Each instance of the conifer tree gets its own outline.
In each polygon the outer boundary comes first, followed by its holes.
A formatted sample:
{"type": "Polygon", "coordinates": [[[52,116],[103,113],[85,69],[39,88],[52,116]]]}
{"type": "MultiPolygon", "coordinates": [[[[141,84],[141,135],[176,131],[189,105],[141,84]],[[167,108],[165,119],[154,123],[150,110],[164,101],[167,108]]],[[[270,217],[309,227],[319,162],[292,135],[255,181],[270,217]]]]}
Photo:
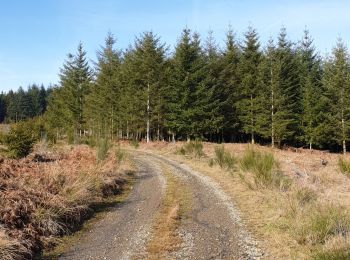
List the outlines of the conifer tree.
{"type": "Polygon", "coordinates": [[[217,86],[216,93],[219,97],[221,102],[220,113],[224,117],[222,126],[223,128],[224,135],[229,136],[229,141],[234,141],[239,131],[238,124],[239,126],[239,120],[237,114],[237,110],[236,103],[238,100],[238,93],[240,81],[239,66],[239,62],[241,53],[238,45],[235,40],[233,32],[231,28],[230,28],[226,36],[226,47],[219,61],[219,65],[220,71],[217,81],[218,82],[217,86]]]}
{"type": "Polygon", "coordinates": [[[279,90],[278,95],[281,100],[276,108],[277,112],[275,118],[275,128],[276,140],[279,145],[285,140],[295,142],[296,138],[294,137],[297,133],[300,122],[301,114],[301,93],[298,75],[298,70],[296,54],[292,47],[292,43],[287,39],[286,29],[282,26],[278,39],[275,56],[276,54],[278,85],[279,90]]]}
{"type": "Polygon", "coordinates": [[[81,137],[83,133],[85,120],[83,113],[85,104],[85,99],[90,90],[93,77],[91,70],[86,59],[86,53],[83,49],[82,43],[79,43],[76,55],[68,54],[68,58],[62,68],[60,74],[60,90],[55,93],[55,98],[50,98],[50,116],[55,118],[55,114],[59,114],[63,116],[62,120],[66,121],[65,127],[73,130],[72,135],[81,137]],[[56,109],[61,109],[66,111],[56,111],[56,109]],[[56,102],[58,104],[52,104],[56,102]]]}
{"type": "Polygon", "coordinates": [[[313,144],[320,144],[320,131],[322,126],[323,118],[322,106],[323,102],[321,83],[321,63],[320,59],[315,51],[312,40],[307,30],[305,30],[303,38],[300,44],[298,53],[299,57],[299,74],[302,99],[302,118],[300,126],[302,131],[302,140],[308,143],[309,149],[312,149],[313,144]]]}
{"type": "Polygon", "coordinates": [[[242,50],[242,54],[239,65],[241,77],[239,94],[240,94],[239,100],[236,104],[236,109],[239,114],[239,118],[241,123],[242,131],[247,134],[250,134],[251,142],[254,143],[255,141],[255,137],[259,132],[257,121],[258,119],[258,114],[261,108],[260,105],[260,101],[258,93],[259,89],[258,84],[258,70],[261,60],[260,44],[258,39],[258,35],[255,29],[250,26],[245,34],[245,38],[244,43],[242,50]]]}
{"type": "Polygon", "coordinates": [[[217,108],[213,108],[212,99],[214,89],[205,83],[206,70],[205,63],[205,57],[201,48],[199,35],[195,32],[192,36],[190,29],[184,29],[181,37],[176,47],[174,56],[172,62],[172,66],[170,84],[168,103],[167,126],[173,134],[179,134],[189,140],[192,137],[196,137],[203,138],[203,135],[211,128],[210,123],[216,113],[217,108]]]}
{"type": "Polygon", "coordinates": [[[119,68],[121,61],[120,52],[114,48],[115,40],[112,34],[110,32],[105,39],[105,44],[100,51],[97,52],[96,75],[96,81],[92,84],[90,93],[87,97],[86,113],[90,120],[90,128],[94,129],[94,133],[104,137],[108,136],[113,137],[114,132],[117,130],[118,120],[116,120],[120,114],[119,97],[120,99],[120,86],[118,80],[119,68]]]}
{"type": "Polygon", "coordinates": [[[3,123],[5,121],[6,115],[6,103],[5,94],[2,92],[1,91],[0,98],[0,123],[3,123]]]}
{"type": "Polygon", "coordinates": [[[283,141],[294,139],[299,125],[301,112],[300,87],[298,77],[296,54],[292,48],[292,43],[287,40],[285,28],[281,28],[276,47],[271,39],[266,49],[263,61],[260,67],[259,81],[261,85],[259,96],[260,95],[263,109],[260,111],[258,123],[261,135],[266,138],[270,138],[272,147],[273,147],[277,141],[279,147],[283,141]]]}
{"type": "Polygon", "coordinates": [[[328,110],[327,127],[326,131],[329,133],[329,137],[334,141],[342,145],[343,153],[346,153],[346,143],[349,138],[350,116],[350,71],[349,58],[347,48],[341,39],[338,39],[338,41],[332,52],[332,54],[326,62],[324,68],[324,74],[323,83],[326,90],[326,94],[328,110]]]}
{"type": "Polygon", "coordinates": [[[160,134],[163,124],[164,102],[164,84],[166,83],[164,80],[165,60],[166,46],[160,42],[160,38],[152,32],[144,32],[140,38],[136,38],[134,48],[129,54],[128,66],[132,73],[128,75],[131,86],[134,90],[132,99],[138,98],[134,104],[137,108],[139,120],[145,123],[146,135],[146,141],[150,142],[152,133],[158,139],[160,139],[160,134]]]}
{"type": "Polygon", "coordinates": [[[208,36],[205,43],[204,50],[204,55],[205,63],[204,70],[205,76],[203,80],[203,90],[202,97],[197,97],[200,101],[205,103],[204,105],[202,102],[202,106],[204,114],[200,116],[203,118],[203,120],[198,120],[202,123],[199,125],[202,130],[203,134],[209,135],[210,140],[212,140],[211,136],[220,134],[220,138],[222,142],[223,136],[223,126],[224,120],[223,107],[227,97],[223,97],[222,94],[223,91],[221,83],[219,80],[220,74],[222,70],[221,57],[221,53],[219,52],[219,48],[213,36],[213,32],[209,30],[208,36]],[[207,121],[205,124],[204,120],[205,118],[207,121]]]}

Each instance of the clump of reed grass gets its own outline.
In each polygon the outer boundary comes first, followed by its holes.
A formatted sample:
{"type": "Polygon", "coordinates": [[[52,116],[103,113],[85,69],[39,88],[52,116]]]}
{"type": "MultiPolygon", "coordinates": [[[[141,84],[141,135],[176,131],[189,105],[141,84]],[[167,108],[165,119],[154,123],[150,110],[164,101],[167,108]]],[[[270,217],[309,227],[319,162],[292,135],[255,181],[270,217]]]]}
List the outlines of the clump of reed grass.
{"type": "MultiPolygon", "coordinates": [[[[275,187],[284,189],[289,187],[291,181],[279,170],[279,165],[273,154],[256,150],[252,148],[248,148],[245,152],[243,156],[240,161],[240,168],[243,173],[252,175],[253,181],[255,183],[249,183],[249,186],[253,186],[253,184],[257,187],[267,188],[271,188],[275,187]]],[[[240,176],[245,180],[247,180],[243,174],[240,176]]]]}
{"type": "Polygon", "coordinates": [[[226,151],[223,145],[219,146],[216,146],[214,152],[215,156],[213,160],[208,162],[211,163],[212,161],[212,164],[217,163],[220,167],[221,168],[229,170],[233,170],[235,166],[237,160],[236,159],[230,152],[226,151]]]}
{"type": "Polygon", "coordinates": [[[183,155],[195,156],[193,157],[198,158],[204,156],[203,148],[203,144],[201,141],[197,140],[193,141],[191,141],[187,143],[186,143],[180,148],[178,152],[183,155]]]}

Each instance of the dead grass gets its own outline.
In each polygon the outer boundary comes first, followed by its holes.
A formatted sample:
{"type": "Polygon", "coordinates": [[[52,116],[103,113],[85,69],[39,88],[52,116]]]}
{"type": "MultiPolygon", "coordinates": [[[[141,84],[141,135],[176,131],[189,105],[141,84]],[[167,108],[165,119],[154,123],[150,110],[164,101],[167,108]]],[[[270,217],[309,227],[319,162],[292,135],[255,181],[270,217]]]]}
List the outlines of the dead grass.
{"type": "MultiPolygon", "coordinates": [[[[68,146],[44,153],[39,156],[34,154],[24,159],[19,160],[5,159],[0,165],[0,221],[4,235],[0,236],[1,246],[1,252],[11,252],[16,247],[16,254],[29,258],[24,254],[39,254],[43,248],[49,248],[54,245],[55,237],[62,236],[74,230],[86,219],[92,215],[94,211],[93,206],[104,201],[107,196],[116,194],[120,192],[125,182],[120,166],[114,154],[109,152],[105,161],[97,162],[96,157],[96,151],[86,146],[68,146]]],[[[16,259],[8,254],[9,259],[16,259]]],[[[0,255],[0,259],[6,258],[0,255]]]]}
{"type": "Polygon", "coordinates": [[[350,162],[341,157],[339,157],[338,163],[340,171],[348,177],[350,177],[350,162]]]}
{"type": "Polygon", "coordinates": [[[8,236],[5,231],[4,228],[0,228],[0,259],[7,260],[17,259],[23,256],[30,257],[31,257],[31,252],[20,243],[19,241],[8,236]]]}
{"type": "MultiPolygon", "coordinates": [[[[175,154],[183,143],[161,143],[141,144],[139,149],[145,149],[171,157],[176,160],[186,163],[196,170],[210,177],[218,183],[226,193],[232,197],[242,212],[242,216],[251,231],[260,242],[259,246],[266,250],[265,259],[349,259],[350,244],[347,220],[350,214],[346,209],[350,208],[350,180],[345,174],[340,174],[339,155],[320,151],[312,151],[300,149],[281,150],[255,145],[254,149],[259,152],[270,153],[278,161],[279,169],[291,182],[289,190],[271,189],[250,189],[236,174],[221,168],[216,163],[208,168],[208,161],[215,158],[215,144],[204,143],[202,148],[207,158],[190,158],[175,154]]],[[[223,144],[225,151],[229,152],[238,160],[243,157],[248,147],[248,144],[223,144]]],[[[350,161],[350,156],[346,155],[343,160],[350,161]]]]}
{"type": "Polygon", "coordinates": [[[185,184],[180,181],[180,180],[168,171],[170,170],[163,165],[162,170],[167,180],[166,193],[159,212],[152,230],[153,230],[151,240],[147,243],[146,250],[148,253],[148,259],[163,259],[170,253],[176,250],[180,245],[182,241],[177,231],[181,218],[183,218],[189,209],[189,200],[188,191],[185,184]]]}

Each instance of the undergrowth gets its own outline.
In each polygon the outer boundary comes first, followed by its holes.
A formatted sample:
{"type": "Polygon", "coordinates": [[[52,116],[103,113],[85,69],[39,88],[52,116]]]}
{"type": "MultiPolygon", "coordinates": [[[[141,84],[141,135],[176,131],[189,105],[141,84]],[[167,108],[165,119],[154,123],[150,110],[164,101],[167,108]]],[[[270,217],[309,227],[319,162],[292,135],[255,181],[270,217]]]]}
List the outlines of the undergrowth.
{"type": "Polygon", "coordinates": [[[350,162],[346,161],[343,157],[339,157],[338,162],[338,164],[340,171],[348,177],[350,177],[350,162]]]}
{"type": "Polygon", "coordinates": [[[114,195],[120,192],[125,182],[124,177],[116,170],[117,158],[113,153],[106,153],[106,160],[97,163],[97,153],[87,146],[77,146],[69,150],[41,155],[44,160],[37,161],[35,156],[30,155],[26,158],[19,160],[5,159],[0,165],[0,259],[31,259],[33,255],[40,253],[43,248],[51,247],[55,241],[55,238],[71,232],[87,218],[93,214],[94,210],[93,206],[103,202],[107,196],[114,195]]]}
{"type": "Polygon", "coordinates": [[[223,145],[221,146],[216,146],[214,151],[215,157],[209,161],[209,165],[211,166],[215,163],[219,165],[220,167],[221,168],[229,170],[233,170],[235,166],[236,162],[236,159],[233,154],[232,154],[228,151],[226,151],[223,145]]]}
{"type": "Polygon", "coordinates": [[[98,143],[97,150],[97,158],[99,161],[103,161],[106,157],[109,149],[110,148],[110,144],[108,139],[106,138],[101,138],[98,143]]]}
{"type": "Polygon", "coordinates": [[[186,143],[180,148],[178,152],[183,155],[187,155],[192,156],[196,158],[200,158],[200,157],[204,156],[203,148],[203,144],[201,141],[197,140],[193,141],[191,141],[187,143],[186,143]]]}
{"type": "Polygon", "coordinates": [[[350,232],[350,216],[348,211],[338,206],[332,205],[311,204],[308,206],[303,208],[299,208],[297,213],[290,216],[292,223],[290,230],[298,244],[307,247],[310,251],[310,257],[313,259],[349,259],[350,253],[350,242],[349,238],[350,232]]]}
{"type": "Polygon", "coordinates": [[[262,188],[276,188],[285,189],[289,187],[290,183],[289,179],[280,171],[278,162],[274,158],[273,154],[265,152],[258,151],[252,148],[248,148],[245,152],[243,156],[240,161],[240,168],[243,173],[244,174],[240,174],[241,178],[251,187],[262,188]],[[253,181],[250,181],[251,177],[252,177],[253,181]],[[249,173],[251,176],[248,176],[249,173]]]}
{"type": "Polygon", "coordinates": [[[139,141],[135,139],[131,139],[133,140],[129,141],[129,144],[136,149],[139,147],[139,141]]]}

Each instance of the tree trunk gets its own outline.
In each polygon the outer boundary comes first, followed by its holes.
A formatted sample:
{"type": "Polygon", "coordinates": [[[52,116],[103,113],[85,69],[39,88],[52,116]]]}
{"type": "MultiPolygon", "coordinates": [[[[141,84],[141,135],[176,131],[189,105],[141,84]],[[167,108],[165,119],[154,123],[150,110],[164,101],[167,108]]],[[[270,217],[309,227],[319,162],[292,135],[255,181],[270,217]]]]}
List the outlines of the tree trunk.
{"type": "Polygon", "coordinates": [[[173,131],[172,136],[172,142],[175,143],[176,142],[175,137],[175,133],[173,131]]]}
{"type": "Polygon", "coordinates": [[[150,139],[150,114],[149,116],[150,112],[150,87],[148,82],[147,89],[147,128],[146,132],[147,130],[146,137],[146,142],[149,143],[150,139]]]}
{"type": "Polygon", "coordinates": [[[272,75],[273,77],[272,69],[271,67],[270,71],[271,81],[271,145],[273,149],[274,147],[275,141],[275,137],[274,120],[274,97],[273,82],[272,75]]]}
{"type": "Polygon", "coordinates": [[[346,140],[345,133],[345,124],[344,115],[344,111],[343,107],[341,111],[342,121],[341,119],[342,125],[342,141],[343,149],[343,153],[346,154],[346,142],[345,138],[346,140]]]}
{"type": "Polygon", "coordinates": [[[160,139],[160,126],[158,121],[157,130],[157,141],[161,140],[160,139]]]}
{"type": "Polygon", "coordinates": [[[255,143],[254,132],[254,126],[253,111],[253,96],[251,93],[250,97],[251,101],[251,112],[250,110],[251,114],[251,143],[253,144],[255,143]]]}
{"type": "Polygon", "coordinates": [[[114,129],[113,125],[114,123],[113,119],[114,115],[114,110],[112,106],[112,110],[111,123],[111,140],[113,143],[113,135],[114,129]]]}
{"type": "Polygon", "coordinates": [[[126,126],[126,138],[129,139],[129,128],[128,121],[127,119],[126,126]]]}

